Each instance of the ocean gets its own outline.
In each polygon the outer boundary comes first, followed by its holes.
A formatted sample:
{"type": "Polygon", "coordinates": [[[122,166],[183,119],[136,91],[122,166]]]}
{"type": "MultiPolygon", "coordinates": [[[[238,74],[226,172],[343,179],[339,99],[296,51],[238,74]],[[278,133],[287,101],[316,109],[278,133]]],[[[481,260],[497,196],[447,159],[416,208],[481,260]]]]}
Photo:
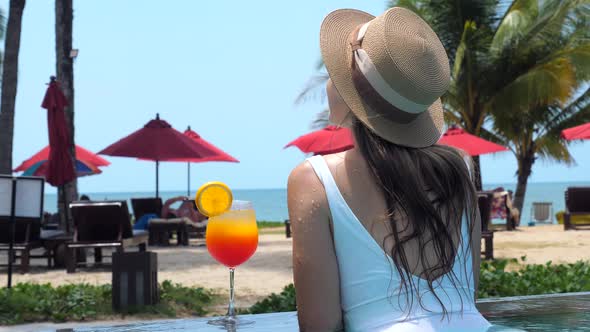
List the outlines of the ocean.
{"type": "MultiPolygon", "coordinates": [[[[286,189],[263,189],[239,190],[233,190],[235,199],[252,201],[258,220],[273,221],[283,221],[288,218],[287,201],[287,193],[286,189]]],[[[532,202],[552,202],[554,214],[558,211],[563,210],[565,205],[564,198],[564,192],[567,187],[574,186],[590,186],[590,182],[556,182],[554,183],[529,183],[528,186],[523,210],[521,214],[521,226],[526,226],[530,218],[531,208],[532,202]]],[[[127,200],[131,198],[148,197],[153,197],[154,192],[102,192],[98,193],[86,192],[81,192],[81,194],[86,194],[93,200],[127,200]]],[[[52,213],[56,212],[56,194],[45,194],[45,210],[52,213]]],[[[499,187],[503,187],[507,190],[515,191],[516,183],[499,183],[497,184],[484,184],[484,190],[490,190],[499,187]]],[[[159,193],[164,201],[169,198],[181,195],[186,195],[186,191],[170,191],[159,193]]]]}

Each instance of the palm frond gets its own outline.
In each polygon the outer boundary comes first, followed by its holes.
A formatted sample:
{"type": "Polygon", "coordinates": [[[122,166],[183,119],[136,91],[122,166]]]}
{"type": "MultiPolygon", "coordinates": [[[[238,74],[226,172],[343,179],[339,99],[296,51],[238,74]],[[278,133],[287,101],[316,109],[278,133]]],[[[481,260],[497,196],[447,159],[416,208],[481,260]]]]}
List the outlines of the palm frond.
{"type": "Polygon", "coordinates": [[[533,23],[538,14],[538,0],[516,0],[511,5],[506,12],[496,30],[490,47],[493,53],[499,53],[506,46],[512,43],[517,39],[522,37],[524,29],[533,23]]]}
{"type": "Polygon", "coordinates": [[[329,109],[325,109],[317,114],[316,113],[316,117],[310,126],[312,130],[318,130],[324,128],[328,125],[329,125],[329,118],[330,112],[329,114],[329,109]]]}
{"type": "Polygon", "coordinates": [[[575,161],[569,151],[567,146],[567,142],[558,136],[550,135],[543,135],[535,140],[536,153],[542,160],[547,161],[563,162],[567,165],[573,165],[575,161]]]}
{"type": "Polygon", "coordinates": [[[326,97],[325,92],[325,85],[329,78],[328,74],[322,73],[311,77],[306,84],[303,89],[298,95],[295,100],[295,104],[300,104],[306,102],[310,100],[318,100],[322,103],[326,97]]]}
{"type": "Polygon", "coordinates": [[[410,10],[419,16],[423,19],[428,22],[430,18],[428,15],[427,7],[425,10],[425,6],[428,1],[420,0],[389,0],[387,4],[388,8],[396,7],[400,7],[405,8],[410,10]]]}
{"type": "Polygon", "coordinates": [[[585,123],[590,122],[590,86],[586,90],[586,91],[559,112],[544,125],[543,132],[551,136],[560,136],[561,132],[565,129],[585,123]]]}
{"type": "Polygon", "coordinates": [[[468,41],[471,35],[475,32],[476,28],[476,23],[472,21],[466,21],[464,25],[463,34],[462,32],[461,40],[457,49],[455,56],[452,73],[452,77],[458,77],[460,71],[463,64],[463,60],[468,47],[468,41]]]}
{"type": "Polygon", "coordinates": [[[557,58],[549,62],[538,65],[509,83],[495,95],[490,100],[486,106],[496,117],[500,117],[509,113],[516,114],[527,111],[536,106],[541,105],[547,105],[555,103],[565,103],[571,96],[577,84],[575,77],[575,72],[567,58],[557,58]]]}

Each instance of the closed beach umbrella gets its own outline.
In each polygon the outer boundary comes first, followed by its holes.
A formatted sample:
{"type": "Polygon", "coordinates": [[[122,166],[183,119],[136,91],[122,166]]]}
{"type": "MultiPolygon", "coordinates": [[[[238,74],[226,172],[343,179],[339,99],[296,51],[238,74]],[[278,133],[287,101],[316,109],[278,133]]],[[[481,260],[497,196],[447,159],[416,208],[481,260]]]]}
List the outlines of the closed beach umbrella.
{"type": "MultiPolygon", "coordinates": [[[[77,177],[98,174],[102,172],[99,167],[107,166],[111,164],[103,158],[81,147],[76,145],[75,149],[76,153],[75,168],[77,177]]],[[[15,172],[23,172],[22,176],[46,176],[49,155],[50,153],[50,146],[49,145],[28,159],[22,162],[18,167],[13,170],[15,172]]]]}
{"type": "Polygon", "coordinates": [[[569,140],[586,140],[590,139],[590,123],[588,123],[581,125],[563,130],[561,135],[564,139],[569,140]]]}
{"type": "Polygon", "coordinates": [[[47,169],[45,173],[45,177],[47,182],[54,186],[61,186],[75,179],[76,175],[73,160],[70,155],[68,150],[71,146],[69,131],[66,124],[65,114],[64,110],[68,103],[56,80],[52,77],[44,98],[42,105],[48,112],[48,129],[50,150],[47,163],[47,169]]]}
{"type": "Polygon", "coordinates": [[[123,157],[131,157],[146,160],[155,161],[156,165],[156,197],[159,197],[159,162],[185,158],[205,158],[214,156],[215,152],[209,147],[197,145],[194,141],[173,128],[165,121],[160,119],[158,114],[155,119],[150,121],[142,128],[116,142],[99,152],[99,154],[123,157]]]}
{"type": "Polygon", "coordinates": [[[331,125],[324,128],[299,137],[285,146],[285,148],[295,146],[305,153],[312,153],[316,155],[322,155],[340,152],[348,150],[354,147],[354,143],[351,131],[347,128],[334,126],[331,125]]]}
{"type": "Polygon", "coordinates": [[[475,156],[509,150],[505,147],[468,133],[458,127],[454,126],[445,132],[439,141],[438,144],[448,145],[463,150],[471,156],[475,156]]]}

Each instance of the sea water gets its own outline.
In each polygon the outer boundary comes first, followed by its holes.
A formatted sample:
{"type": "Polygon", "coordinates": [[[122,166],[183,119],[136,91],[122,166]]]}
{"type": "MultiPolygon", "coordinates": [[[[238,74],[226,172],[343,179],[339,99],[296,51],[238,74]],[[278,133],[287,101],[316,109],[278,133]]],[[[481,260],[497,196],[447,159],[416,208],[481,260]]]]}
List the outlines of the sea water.
{"type": "MultiPolygon", "coordinates": [[[[258,220],[275,221],[283,221],[288,218],[287,199],[287,193],[286,189],[238,189],[233,191],[235,199],[251,201],[255,209],[258,220]]],[[[521,226],[526,226],[530,219],[532,202],[551,202],[553,205],[553,218],[556,212],[565,209],[564,193],[566,188],[572,186],[590,186],[590,182],[581,183],[565,182],[556,182],[554,183],[529,183],[527,189],[523,210],[521,214],[521,226]]],[[[150,197],[154,197],[154,192],[102,192],[98,193],[88,192],[84,192],[83,187],[79,194],[86,194],[93,200],[127,200],[131,198],[150,197]]],[[[57,194],[45,194],[44,210],[54,213],[57,210],[56,205],[57,194]]],[[[515,191],[516,184],[512,183],[495,183],[493,184],[484,184],[484,190],[490,190],[500,187],[510,190],[515,191]]],[[[163,200],[173,197],[186,195],[186,191],[166,191],[159,193],[163,200]]]]}

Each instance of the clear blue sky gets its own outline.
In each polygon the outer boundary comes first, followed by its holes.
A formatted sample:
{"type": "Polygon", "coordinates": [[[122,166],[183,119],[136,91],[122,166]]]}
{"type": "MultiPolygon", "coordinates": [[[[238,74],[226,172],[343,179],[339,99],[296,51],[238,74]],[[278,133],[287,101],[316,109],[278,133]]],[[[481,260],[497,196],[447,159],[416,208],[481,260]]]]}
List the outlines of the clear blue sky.
{"type": "MultiPolygon", "coordinates": [[[[74,47],[81,50],[75,65],[76,142],[95,152],[138,129],[157,114],[181,131],[189,125],[206,139],[239,159],[239,164],[224,163],[192,164],[192,188],[208,180],[222,180],[234,188],[284,188],[291,169],[305,158],[301,151],[291,148],[283,151],[284,144],[308,131],[314,116],[324,106],[312,102],[296,107],[293,101],[314,71],[319,57],[318,36],[322,18],[332,10],[345,7],[356,8],[378,15],[385,7],[385,1],[303,1],[295,2],[273,1],[207,1],[105,0],[97,1],[75,0],[74,25],[74,47]]],[[[15,121],[14,156],[15,166],[47,144],[46,112],[40,106],[49,76],[55,72],[54,21],[54,0],[28,1],[24,12],[15,121]]],[[[154,190],[154,163],[125,158],[107,157],[112,163],[102,175],[83,178],[79,180],[80,192],[149,191],[154,190]]],[[[531,181],[590,181],[590,143],[575,145],[572,150],[579,166],[569,167],[539,162],[535,167],[531,181]]],[[[516,163],[510,153],[482,157],[484,183],[515,182],[516,163]]],[[[160,190],[184,190],[186,186],[186,163],[162,163],[160,169],[160,190]]],[[[0,0],[1,9],[8,10],[8,0],[0,0]]]]}

